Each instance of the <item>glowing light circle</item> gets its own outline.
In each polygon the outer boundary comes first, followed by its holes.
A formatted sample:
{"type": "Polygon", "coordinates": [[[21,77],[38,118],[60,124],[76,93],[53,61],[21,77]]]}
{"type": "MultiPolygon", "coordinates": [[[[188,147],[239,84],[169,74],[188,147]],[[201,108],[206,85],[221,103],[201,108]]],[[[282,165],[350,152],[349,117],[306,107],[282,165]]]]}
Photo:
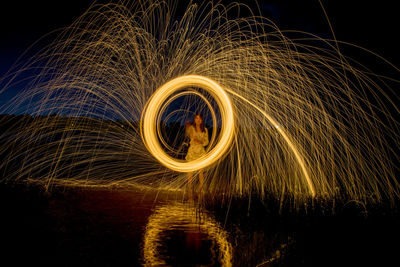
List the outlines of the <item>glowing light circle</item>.
{"type": "Polygon", "coordinates": [[[141,134],[143,142],[150,153],[163,165],[175,171],[182,172],[192,172],[207,167],[216,162],[229,150],[234,136],[234,127],[235,129],[233,109],[230,98],[224,89],[216,82],[206,77],[197,75],[188,75],[178,77],[166,83],[156,90],[150,98],[146,105],[142,114],[141,123],[141,134]],[[159,112],[167,98],[176,91],[189,86],[201,88],[209,93],[215,100],[219,108],[222,122],[220,136],[219,140],[215,146],[203,156],[195,160],[189,162],[176,159],[170,156],[165,152],[160,143],[157,134],[157,121],[159,112]]]}

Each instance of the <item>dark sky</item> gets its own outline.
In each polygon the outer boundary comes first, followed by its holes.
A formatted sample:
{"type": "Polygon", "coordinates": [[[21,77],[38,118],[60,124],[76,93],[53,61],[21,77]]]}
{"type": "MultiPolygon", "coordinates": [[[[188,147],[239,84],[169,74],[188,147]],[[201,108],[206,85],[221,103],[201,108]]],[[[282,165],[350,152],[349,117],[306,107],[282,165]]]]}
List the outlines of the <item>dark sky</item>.
{"type": "Polygon", "coordinates": [[[7,4],[6,8],[1,8],[0,25],[1,38],[0,47],[0,77],[17,58],[23,52],[34,42],[44,35],[52,31],[69,25],[81,14],[88,8],[93,1],[85,0],[78,1],[74,0],[68,1],[54,1],[49,4],[49,1],[26,1],[14,0],[7,4]]]}
{"type": "MultiPolygon", "coordinates": [[[[0,25],[1,40],[0,45],[0,78],[21,53],[32,43],[46,33],[69,25],[90,6],[93,0],[86,0],[54,1],[50,5],[48,1],[24,1],[14,0],[8,4],[6,8],[1,8],[0,25]]],[[[374,51],[400,66],[400,55],[397,51],[399,46],[396,40],[399,24],[399,16],[396,1],[322,0],[333,26],[337,39],[354,43],[374,51]]],[[[324,37],[331,37],[329,28],[318,0],[258,0],[262,13],[273,20],[283,30],[301,30],[316,33],[324,37]]],[[[246,1],[252,6],[255,1],[246,1]]]]}

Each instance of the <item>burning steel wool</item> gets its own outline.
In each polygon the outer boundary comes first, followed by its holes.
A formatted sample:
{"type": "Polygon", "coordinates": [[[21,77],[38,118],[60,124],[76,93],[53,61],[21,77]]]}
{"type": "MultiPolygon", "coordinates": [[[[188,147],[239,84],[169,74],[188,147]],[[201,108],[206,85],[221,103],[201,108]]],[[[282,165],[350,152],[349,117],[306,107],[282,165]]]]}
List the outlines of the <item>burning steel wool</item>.
{"type": "Polygon", "coordinates": [[[262,197],[269,195],[281,200],[291,198],[300,203],[313,198],[355,200],[365,202],[393,201],[399,197],[399,185],[396,177],[399,146],[399,123],[395,118],[399,112],[396,102],[387,92],[383,78],[370,72],[342,54],[333,41],[306,34],[300,39],[289,39],[272,22],[261,16],[231,17],[247,7],[238,3],[226,5],[208,3],[201,5],[190,3],[179,19],[174,18],[174,5],[165,1],[140,1],[133,3],[94,5],[68,28],[64,30],[50,46],[44,48],[28,62],[11,71],[1,82],[1,94],[16,87],[25,72],[34,72],[25,90],[0,110],[4,113],[20,113],[29,114],[0,135],[2,159],[0,170],[7,174],[2,181],[42,182],[48,187],[56,184],[90,186],[139,186],[157,189],[183,190],[188,182],[188,172],[196,178],[200,171],[205,174],[201,189],[213,195],[237,196],[256,195],[262,197]],[[203,155],[194,161],[185,161],[184,156],[189,145],[184,127],[196,113],[201,113],[211,138],[203,155]]]}

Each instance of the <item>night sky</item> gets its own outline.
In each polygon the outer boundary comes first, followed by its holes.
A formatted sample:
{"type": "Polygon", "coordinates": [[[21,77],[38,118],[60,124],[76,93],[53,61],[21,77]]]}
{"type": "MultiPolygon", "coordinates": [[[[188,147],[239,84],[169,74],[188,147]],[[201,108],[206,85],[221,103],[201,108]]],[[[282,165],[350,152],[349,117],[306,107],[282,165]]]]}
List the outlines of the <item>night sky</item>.
{"type": "MultiPolygon", "coordinates": [[[[93,0],[54,1],[50,4],[46,1],[22,1],[14,0],[1,9],[0,24],[1,39],[0,46],[0,78],[9,69],[12,64],[30,44],[45,34],[69,25],[90,6],[93,0]]],[[[396,65],[400,67],[400,55],[397,51],[399,46],[397,39],[399,21],[399,17],[395,1],[325,0],[324,5],[333,26],[337,39],[353,43],[374,51],[389,60],[396,65]]],[[[262,14],[275,22],[281,30],[300,30],[314,33],[325,38],[332,38],[329,27],[318,0],[260,0],[259,2],[262,14]]],[[[364,62],[375,71],[400,79],[399,74],[382,68],[373,61],[364,62]]],[[[0,101],[5,102],[4,96],[0,96],[0,101]]],[[[250,5],[254,5],[254,1],[246,1],[250,5]]],[[[363,56],[359,56],[361,61],[365,60],[363,56]]]]}

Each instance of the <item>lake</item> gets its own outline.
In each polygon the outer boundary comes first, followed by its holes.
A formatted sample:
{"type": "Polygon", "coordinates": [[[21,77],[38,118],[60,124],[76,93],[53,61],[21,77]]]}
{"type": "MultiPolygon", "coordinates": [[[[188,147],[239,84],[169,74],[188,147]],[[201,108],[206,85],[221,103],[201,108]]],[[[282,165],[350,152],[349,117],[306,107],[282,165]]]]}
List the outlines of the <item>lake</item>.
{"type": "Polygon", "coordinates": [[[298,210],[280,206],[272,201],[262,201],[256,197],[250,198],[221,199],[204,195],[187,196],[184,192],[175,192],[125,188],[54,188],[48,193],[41,186],[25,185],[2,185],[0,186],[1,200],[1,239],[4,246],[1,250],[2,266],[18,266],[24,264],[43,266],[361,266],[366,265],[389,266],[396,262],[399,249],[400,231],[400,217],[397,208],[385,206],[371,206],[367,213],[362,205],[352,202],[336,206],[317,207],[298,210]]]}

